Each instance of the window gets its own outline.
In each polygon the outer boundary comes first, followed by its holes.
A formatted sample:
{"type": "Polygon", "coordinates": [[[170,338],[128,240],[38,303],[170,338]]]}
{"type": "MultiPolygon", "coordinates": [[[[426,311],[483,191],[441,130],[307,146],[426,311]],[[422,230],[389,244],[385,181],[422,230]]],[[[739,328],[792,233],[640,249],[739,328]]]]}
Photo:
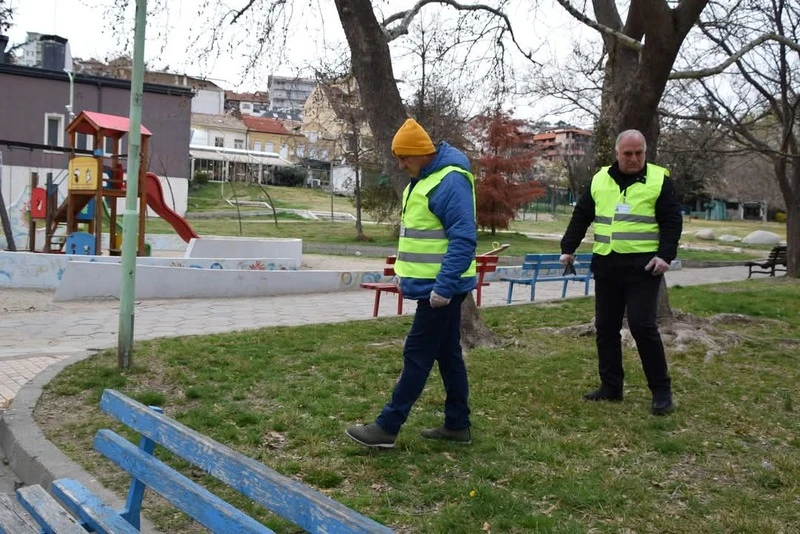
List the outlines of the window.
{"type": "Polygon", "coordinates": [[[224,138],[222,137],[215,137],[214,140],[214,146],[217,147],[224,147],[224,138]]]}
{"type": "Polygon", "coordinates": [[[298,145],[296,151],[296,155],[301,158],[304,157],[305,147],[304,145],[298,145]]]}
{"type": "MultiPolygon", "coordinates": [[[[110,155],[114,153],[115,138],[110,137],[104,137],[104,151],[106,155],[110,155]]],[[[119,139],[117,143],[118,150],[117,153],[120,154],[121,152],[121,139],[119,139]]]]}
{"type": "Polygon", "coordinates": [[[235,139],[234,142],[234,148],[237,149],[243,149],[244,147],[244,140],[240,139],[235,139]]]}
{"type": "Polygon", "coordinates": [[[256,141],[255,143],[254,141],[254,151],[261,151],[261,147],[262,145],[260,141],[256,141]]]}
{"type": "Polygon", "coordinates": [[[264,151],[267,152],[273,152],[274,150],[274,144],[271,142],[266,142],[264,147],[264,151]]]}
{"type": "Polygon", "coordinates": [[[85,150],[92,150],[93,146],[94,136],[80,133],[77,133],[75,140],[75,148],[85,150]]]}
{"type": "Polygon", "coordinates": [[[311,143],[316,143],[318,139],[318,135],[317,132],[313,131],[311,132],[309,132],[309,139],[311,143]]]}
{"type": "Polygon", "coordinates": [[[44,133],[44,143],[53,146],[64,146],[64,116],[60,114],[45,114],[44,133]]]}
{"type": "Polygon", "coordinates": [[[284,158],[288,157],[288,149],[287,145],[283,144],[280,149],[280,155],[283,159],[284,158]]]}

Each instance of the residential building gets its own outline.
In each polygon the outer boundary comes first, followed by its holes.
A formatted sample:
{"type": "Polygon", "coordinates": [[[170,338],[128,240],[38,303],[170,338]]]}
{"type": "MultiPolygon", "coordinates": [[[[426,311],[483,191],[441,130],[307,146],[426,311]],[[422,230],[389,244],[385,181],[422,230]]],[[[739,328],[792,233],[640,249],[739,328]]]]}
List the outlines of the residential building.
{"type": "Polygon", "coordinates": [[[258,116],[269,108],[270,100],[269,94],[265,92],[243,93],[239,93],[232,91],[225,91],[225,111],[228,113],[237,112],[242,115],[253,115],[258,116]]]}
{"type": "MultiPolygon", "coordinates": [[[[252,144],[248,145],[248,127],[244,121],[253,119],[260,120],[253,117],[245,117],[241,119],[233,115],[221,115],[191,114],[192,133],[190,151],[193,177],[197,172],[206,173],[211,180],[256,181],[269,184],[275,167],[291,166],[292,164],[277,153],[263,150],[259,151],[251,150],[252,144]]],[[[280,123],[276,123],[284,135],[257,133],[265,135],[262,147],[266,147],[266,139],[272,139],[273,145],[279,142],[281,147],[290,136],[280,123]]],[[[258,125],[263,130],[266,126],[258,125]]]]}
{"type": "MultiPolygon", "coordinates": [[[[221,114],[224,112],[225,100],[225,91],[212,81],[187,75],[162,71],[145,71],[144,76],[144,82],[163,85],[171,85],[189,88],[194,92],[191,104],[191,113],[221,114]]],[[[78,58],[73,60],[73,72],[99,76],[104,76],[130,80],[132,73],[132,63],[129,57],[120,57],[105,63],[93,58],[85,60],[78,58]]]]}
{"type": "Polygon", "coordinates": [[[540,152],[540,158],[551,163],[558,162],[563,162],[565,158],[578,158],[584,156],[592,141],[592,131],[575,128],[561,128],[539,133],[533,136],[533,146],[540,152]]]}
{"type": "Polygon", "coordinates": [[[316,80],[296,77],[287,77],[271,75],[268,78],[268,87],[270,99],[269,110],[274,111],[297,112],[303,110],[306,101],[315,88],[317,84],[316,80]]]}
{"type": "Polygon", "coordinates": [[[247,137],[247,129],[242,120],[233,115],[227,115],[191,113],[191,132],[190,136],[191,144],[224,148],[246,149],[247,137]]]}
{"type": "Polygon", "coordinates": [[[66,63],[70,62],[71,60],[67,39],[57,35],[50,35],[28,32],[26,35],[26,40],[20,47],[21,52],[17,61],[20,65],[58,71],[63,70],[66,63]]]}
{"type": "Polygon", "coordinates": [[[247,128],[248,149],[257,152],[277,153],[284,159],[295,162],[305,157],[305,137],[298,132],[292,132],[287,129],[282,122],[271,118],[243,116],[242,121],[247,128]]]}
{"type": "Polygon", "coordinates": [[[357,150],[362,157],[371,151],[373,146],[372,134],[362,107],[357,83],[353,77],[349,77],[337,83],[319,83],[306,102],[304,109],[302,132],[308,140],[307,158],[329,162],[350,162],[357,150]]]}

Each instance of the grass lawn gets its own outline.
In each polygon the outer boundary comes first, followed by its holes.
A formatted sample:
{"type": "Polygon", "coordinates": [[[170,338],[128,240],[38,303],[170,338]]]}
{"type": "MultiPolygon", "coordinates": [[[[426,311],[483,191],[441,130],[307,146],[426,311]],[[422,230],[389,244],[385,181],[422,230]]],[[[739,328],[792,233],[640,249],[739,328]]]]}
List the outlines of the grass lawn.
{"type": "MultiPolygon", "coordinates": [[[[466,356],[471,382],[474,440],[470,447],[421,440],[418,429],[441,423],[444,392],[436,370],[392,451],[374,452],[352,443],[342,432],[348,424],[371,421],[386,400],[402,366],[401,346],[412,319],[405,317],[288,328],[282,327],[220,335],[150,341],[135,344],[133,370],[117,372],[115,351],[107,351],[68,368],[47,386],[35,416],[50,440],[122,497],[128,479],[92,451],[91,438],[98,428],[111,424],[96,408],[102,388],[113,387],[145,403],[162,405],[170,416],[402,532],[447,533],[495,532],[616,533],[780,533],[795,532],[800,522],[800,441],[797,409],[800,398],[800,281],[780,278],[708,286],[676,287],[669,290],[672,307],[706,317],[718,313],[740,313],[756,320],[719,326],[740,335],[742,341],[708,362],[700,345],[670,357],[677,411],[668,418],[649,415],[650,398],[635,351],[626,348],[626,399],[620,404],[583,402],[580,395],[597,384],[595,347],[592,338],[562,336],[540,328],[586,323],[593,317],[593,298],[481,309],[481,315],[502,341],[498,347],[473,350],[466,356]]],[[[193,532],[178,513],[150,506],[150,516],[164,532],[193,532]]],[[[297,531],[240,498],[233,501],[277,532],[297,531]]],[[[207,482],[208,478],[192,469],[186,475],[207,482]]]]}

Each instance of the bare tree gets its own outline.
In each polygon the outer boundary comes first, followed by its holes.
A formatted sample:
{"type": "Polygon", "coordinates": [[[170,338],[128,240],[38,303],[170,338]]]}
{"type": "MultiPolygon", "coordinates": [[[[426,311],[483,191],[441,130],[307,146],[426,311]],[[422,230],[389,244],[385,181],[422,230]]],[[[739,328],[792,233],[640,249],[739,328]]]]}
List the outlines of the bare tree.
{"type": "MultiPolygon", "coordinates": [[[[755,3],[741,2],[736,10],[728,11],[727,6],[714,1],[700,25],[703,34],[721,53],[711,58],[722,62],[715,66],[679,75],[685,81],[683,89],[703,97],[720,112],[715,119],[725,128],[737,150],[760,154],[770,162],[774,179],[780,189],[787,210],[788,276],[800,277],[800,130],[800,6],[795,2],[784,0],[767,0],[755,3]],[[704,76],[722,74],[711,79],[704,76]]],[[[688,113],[684,117],[697,119],[696,115],[688,113]]]]}

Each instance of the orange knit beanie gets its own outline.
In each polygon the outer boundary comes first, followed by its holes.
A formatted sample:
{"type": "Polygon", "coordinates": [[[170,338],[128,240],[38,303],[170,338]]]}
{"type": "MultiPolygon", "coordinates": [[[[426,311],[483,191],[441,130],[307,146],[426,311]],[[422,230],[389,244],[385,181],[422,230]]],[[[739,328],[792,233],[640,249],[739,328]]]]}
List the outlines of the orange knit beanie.
{"type": "Polygon", "coordinates": [[[436,150],[427,132],[413,119],[409,118],[405,122],[399,129],[395,135],[392,142],[392,151],[395,156],[421,156],[433,154],[436,150]]]}

